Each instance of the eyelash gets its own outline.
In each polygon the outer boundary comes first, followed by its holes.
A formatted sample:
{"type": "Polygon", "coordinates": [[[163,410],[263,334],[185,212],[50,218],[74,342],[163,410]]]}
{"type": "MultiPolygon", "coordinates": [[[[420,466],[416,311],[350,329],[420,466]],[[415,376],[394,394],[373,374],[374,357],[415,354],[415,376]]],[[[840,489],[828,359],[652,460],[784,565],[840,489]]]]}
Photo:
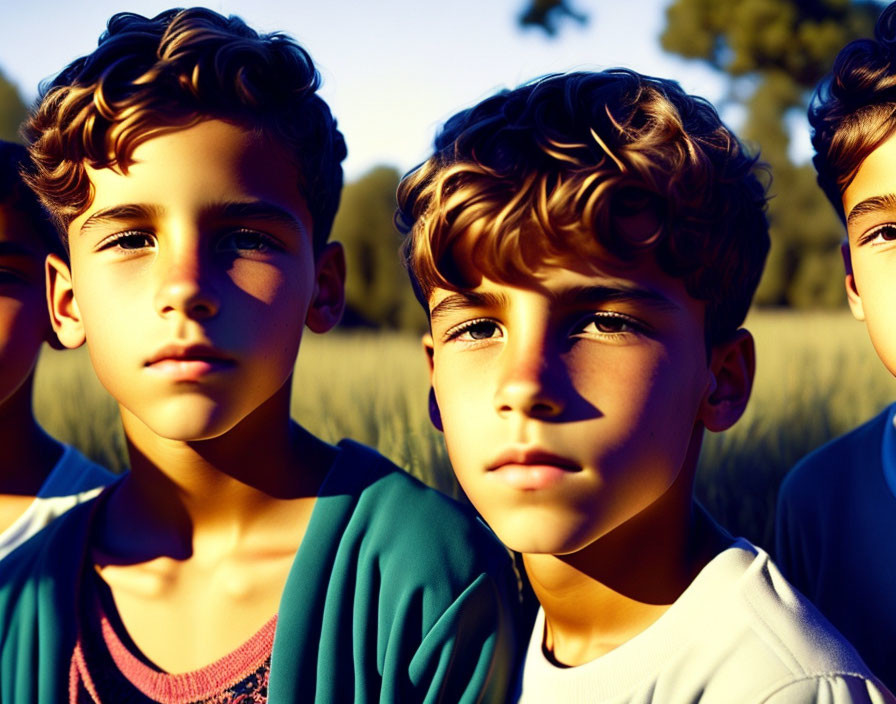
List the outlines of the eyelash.
{"type": "Polygon", "coordinates": [[[116,233],[100,242],[97,248],[99,251],[117,248],[123,251],[136,251],[144,247],[126,247],[122,246],[127,240],[137,238],[142,238],[147,241],[154,241],[151,234],[137,230],[129,230],[122,232],[116,233]]]}
{"type": "MultiPolygon", "coordinates": [[[[500,326],[494,321],[488,318],[477,318],[460,324],[448,330],[443,337],[445,341],[455,340],[465,333],[470,331],[481,325],[486,324],[491,325],[500,331],[500,326]]],[[[480,340],[471,340],[463,342],[479,342],[496,338],[483,338],[480,340]]]]}
{"type": "MultiPolygon", "coordinates": [[[[215,251],[220,252],[249,251],[255,252],[282,251],[282,247],[276,239],[260,231],[247,228],[241,228],[230,230],[216,240],[215,251]],[[258,247],[235,247],[229,248],[220,246],[224,242],[238,236],[253,236],[257,238],[258,247]]],[[[137,230],[129,230],[112,235],[101,242],[96,249],[101,250],[116,248],[122,251],[137,251],[146,247],[126,247],[122,245],[131,239],[142,238],[144,246],[148,241],[154,243],[154,237],[149,233],[137,230]]]]}
{"type": "Polygon", "coordinates": [[[230,238],[242,236],[253,236],[257,238],[257,242],[260,246],[252,248],[245,248],[239,251],[267,252],[270,251],[282,251],[283,248],[279,241],[273,237],[263,232],[248,228],[239,228],[228,232],[217,241],[216,251],[234,251],[240,249],[236,247],[232,249],[223,249],[220,247],[221,243],[230,238]]]}
{"type": "Polygon", "coordinates": [[[892,236],[888,238],[882,237],[883,241],[888,242],[896,241],[896,224],[892,223],[887,223],[876,227],[863,235],[860,239],[859,245],[867,244],[882,236],[884,232],[890,232],[892,236]]]}
{"type": "MultiPolygon", "coordinates": [[[[591,334],[614,337],[630,334],[642,333],[646,330],[643,324],[630,316],[612,311],[596,311],[579,319],[571,328],[570,335],[591,334]],[[605,331],[598,328],[595,333],[584,333],[583,329],[593,323],[597,326],[608,322],[621,323],[625,329],[610,331],[605,331]]],[[[499,330],[500,326],[494,321],[488,318],[477,318],[458,325],[448,330],[444,336],[445,341],[456,340],[466,333],[471,331],[482,325],[490,325],[499,330]]],[[[495,337],[490,337],[479,340],[463,340],[463,342],[478,342],[495,339],[495,337]]]]}
{"type": "Polygon", "coordinates": [[[583,328],[592,323],[599,325],[611,321],[615,323],[622,323],[626,329],[613,331],[602,331],[598,329],[596,333],[606,336],[616,336],[634,333],[641,333],[645,331],[645,326],[637,320],[630,316],[613,311],[596,311],[580,319],[573,327],[573,331],[582,331],[583,328]]]}

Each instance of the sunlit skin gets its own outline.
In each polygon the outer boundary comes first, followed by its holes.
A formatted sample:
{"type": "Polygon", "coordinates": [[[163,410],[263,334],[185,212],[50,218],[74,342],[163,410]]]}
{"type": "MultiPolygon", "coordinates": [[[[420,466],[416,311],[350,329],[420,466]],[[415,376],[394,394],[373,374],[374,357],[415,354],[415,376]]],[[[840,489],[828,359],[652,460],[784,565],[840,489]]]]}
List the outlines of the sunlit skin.
{"type": "Polygon", "coordinates": [[[109,586],[126,629],[142,652],[165,671],[180,672],[197,669],[232,651],[258,630],[277,610],[286,576],[307,524],[318,487],[335,451],[289,421],[290,379],[304,326],[321,333],[336,324],[343,305],[344,266],[341,247],[331,243],[315,256],[311,239],[312,224],[295,169],[283,146],[221,121],[210,120],[142,142],[126,174],[113,169],[87,170],[95,194],[91,203],[68,227],[72,267],[53,257],[48,264],[54,326],[62,342],[72,348],[86,341],[98,377],[120,405],[132,470],[107,501],[93,555],[98,569],[109,586]]]}
{"type": "Polygon", "coordinates": [[[572,666],[594,659],[638,633],[660,616],[725,542],[723,537],[692,501],[693,476],[704,427],[719,431],[737,420],[748,397],[753,368],[752,340],[745,330],[707,356],[703,327],[705,305],[689,296],[682,281],[666,275],[647,257],[630,267],[574,259],[540,267],[531,278],[508,285],[466,270],[471,286],[460,293],[437,288],[430,297],[431,335],[423,340],[432,366],[433,422],[443,430],[451,462],[465,493],[504,543],[523,554],[527,572],[547,617],[546,647],[558,662],[572,666]]]}
{"type": "Polygon", "coordinates": [[[0,531],[5,530],[25,511],[62,452],[62,446],[46,434],[35,421],[32,409],[32,386],[34,369],[42,344],[52,336],[47,310],[44,280],[44,248],[25,215],[10,205],[0,203],[0,447],[4,448],[0,454],[0,531]]]}
{"type": "Polygon", "coordinates": [[[842,201],[847,220],[848,247],[844,247],[844,258],[847,266],[846,287],[850,308],[857,319],[865,322],[874,348],[891,373],[896,374],[896,316],[893,305],[896,283],[893,273],[896,268],[896,174],[892,168],[896,155],[896,137],[891,137],[869,155],[862,163],[853,180],[843,193],[842,201]]]}

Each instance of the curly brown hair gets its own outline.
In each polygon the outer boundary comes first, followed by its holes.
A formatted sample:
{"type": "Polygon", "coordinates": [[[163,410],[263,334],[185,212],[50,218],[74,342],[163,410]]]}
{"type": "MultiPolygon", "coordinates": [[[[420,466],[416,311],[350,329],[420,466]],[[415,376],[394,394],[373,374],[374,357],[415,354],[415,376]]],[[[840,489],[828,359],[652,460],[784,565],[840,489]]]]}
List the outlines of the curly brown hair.
{"type": "Polygon", "coordinates": [[[425,308],[433,287],[459,290],[463,285],[451,257],[460,237],[473,235],[472,258],[477,269],[491,278],[508,282],[529,275],[542,261],[567,261],[569,256],[631,261],[642,252],[652,252],[664,272],[683,279],[691,296],[707,302],[706,337],[708,345],[729,337],[742,323],[759,280],[769,246],[765,187],[757,176],[757,158],[747,154],[707,101],[684,93],[676,83],[617,69],[549,76],[489,98],[449,119],[436,139],[434,155],[403,179],[398,190],[397,225],[408,234],[403,251],[418,297],[425,308]],[[637,214],[646,214],[655,226],[649,234],[628,225],[637,214]]]}
{"type": "Polygon", "coordinates": [[[84,166],[116,169],[126,174],[136,146],[161,134],[182,129],[207,119],[221,119],[278,140],[290,151],[300,175],[299,187],[312,214],[314,246],[319,249],[326,242],[339,201],[343,178],[341,164],[346,154],[345,142],[326,103],[317,94],[321,79],[306,51],[290,38],[280,33],[258,34],[237,17],[225,17],[205,8],[171,9],[150,19],[133,13],[117,13],[109,21],[95,51],[74,61],[41,90],[39,106],[24,127],[33,164],[26,177],[54,218],[64,236],[69,222],[87,209],[92,199],[92,188],[84,166]]]}
{"type": "Polygon", "coordinates": [[[836,57],[832,71],[818,86],[809,107],[809,120],[812,131],[812,143],[816,153],[813,159],[820,185],[840,217],[845,222],[842,200],[843,193],[852,181],[865,158],[896,132],[896,2],[884,10],[877,20],[874,39],[855,40],[844,47],[836,57]]]}

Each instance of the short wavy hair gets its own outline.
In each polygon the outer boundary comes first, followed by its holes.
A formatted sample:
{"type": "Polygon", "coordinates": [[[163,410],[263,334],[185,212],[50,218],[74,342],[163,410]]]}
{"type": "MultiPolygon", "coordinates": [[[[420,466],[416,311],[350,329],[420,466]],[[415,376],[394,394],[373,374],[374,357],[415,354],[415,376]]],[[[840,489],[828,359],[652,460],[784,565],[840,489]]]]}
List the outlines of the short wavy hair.
{"type": "Polygon", "coordinates": [[[407,235],[403,251],[419,301],[425,306],[434,287],[463,289],[451,252],[461,237],[473,233],[472,259],[478,270],[496,280],[511,281],[530,275],[540,263],[572,256],[629,262],[645,251],[651,252],[664,272],[684,280],[690,296],[707,302],[706,337],[708,346],[732,335],[743,321],[762,271],[769,244],[765,186],[756,173],[765,169],[746,151],[707,101],[684,93],[677,83],[621,69],[547,76],[511,91],[503,91],[450,118],[436,139],[434,154],[399,183],[397,224],[407,235]],[[625,225],[626,217],[646,213],[655,226],[647,237],[625,225]]]}
{"type": "Polygon", "coordinates": [[[317,94],[321,79],[308,53],[292,39],[282,33],[258,34],[236,16],[226,17],[205,8],[171,9],[151,18],[127,12],[113,15],[93,52],[72,62],[47,85],[42,86],[39,105],[24,127],[33,164],[26,177],[58,224],[64,239],[67,225],[88,207],[93,195],[85,167],[114,168],[126,174],[135,149],[143,142],[165,133],[187,128],[207,119],[221,119],[278,140],[289,151],[300,175],[299,187],[312,215],[314,247],[321,248],[328,238],[339,200],[343,179],[341,163],[346,155],[345,142],[327,105],[317,94]]]}
{"type": "Polygon", "coordinates": [[[840,217],[845,222],[841,196],[854,178],[862,162],[896,131],[896,2],[884,10],[877,20],[874,39],[858,39],[846,45],[836,57],[832,71],[818,86],[810,103],[809,120],[812,131],[812,143],[816,153],[813,159],[820,185],[840,217]]]}
{"type": "Polygon", "coordinates": [[[19,144],[0,140],[0,208],[8,208],[16,211],[24,216],[29,224],[31,233],[45,252],[62,253],[61,243],[51,219],[32,190],[24,183],[21,172],[28,162],[28,156],[25,148],[19,144]]]}

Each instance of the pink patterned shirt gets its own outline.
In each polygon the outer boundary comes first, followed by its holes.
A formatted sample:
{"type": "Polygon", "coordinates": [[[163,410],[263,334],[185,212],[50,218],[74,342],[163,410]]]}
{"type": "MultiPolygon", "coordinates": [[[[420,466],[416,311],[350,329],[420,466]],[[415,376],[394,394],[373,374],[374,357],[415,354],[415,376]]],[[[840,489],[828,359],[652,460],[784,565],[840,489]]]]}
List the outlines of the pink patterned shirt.
{"type": "Polygon", "coordinates": [[[151,665],[130,642],[115,614],[110,617],[104,608],[103,598],[92,599],[97,607],[88,611],[88,628],[79,635],[70,664],[69,704],[146,704],[150,702],[165,704],[258,704],[267,702],[267,689],[271,655],[277,618],[276,614],[254,635],[239,648],[218,660],[198,670],[176,674],[164,672],[151,665]]]}

